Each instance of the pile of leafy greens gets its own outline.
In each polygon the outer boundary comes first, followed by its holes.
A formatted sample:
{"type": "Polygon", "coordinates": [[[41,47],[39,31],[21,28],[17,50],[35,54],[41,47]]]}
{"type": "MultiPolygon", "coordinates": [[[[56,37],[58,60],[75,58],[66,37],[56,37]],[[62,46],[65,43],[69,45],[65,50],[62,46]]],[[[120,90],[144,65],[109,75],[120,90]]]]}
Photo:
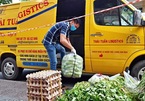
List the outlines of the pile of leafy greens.
{"type": "Polygon", "coordinates": [[[145,101],[145,73],[144,73],[140,82],[137,87],[136,87],[132,93],[134,94],[134,99],[135,97],[136,101],[145,101]]]}
{"type": "Polygon", "coordinates": [[[91,84],[88,82],[83,81],[75,84],[75,86],[70,90],[66,90],[64,94],[58,98],[57,99],[56,101],[134,101],[131,99],[133,99],[132,95],[127,90],[126,88],[125,90],[124,83],[124,78],[122,76],[118,76],[116,79],[112,80],[106,79],[100,80],[100,81],[93,84],[91,84]]]}

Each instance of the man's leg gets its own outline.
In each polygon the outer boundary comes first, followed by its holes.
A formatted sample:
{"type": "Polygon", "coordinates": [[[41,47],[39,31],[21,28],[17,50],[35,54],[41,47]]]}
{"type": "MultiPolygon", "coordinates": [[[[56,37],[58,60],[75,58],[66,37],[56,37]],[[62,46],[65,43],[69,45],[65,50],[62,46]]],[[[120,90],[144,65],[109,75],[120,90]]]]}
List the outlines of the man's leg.
{"type": "Polygon", "coordinates": [[[64,56],[65,56],[66,52],[65,48],[59,44],[56,44],[55,46],[57,50],[61,55],[61,61],[64,56]]]}
{"type": "Polygon", "coordinates": [[[57,64],[56,51],[56,49],[54,45],[50,44],[49,45],[45,45],[45,47],[47,51],[50,61],[50,69],[52,70],[56,70],[57,64]]]}

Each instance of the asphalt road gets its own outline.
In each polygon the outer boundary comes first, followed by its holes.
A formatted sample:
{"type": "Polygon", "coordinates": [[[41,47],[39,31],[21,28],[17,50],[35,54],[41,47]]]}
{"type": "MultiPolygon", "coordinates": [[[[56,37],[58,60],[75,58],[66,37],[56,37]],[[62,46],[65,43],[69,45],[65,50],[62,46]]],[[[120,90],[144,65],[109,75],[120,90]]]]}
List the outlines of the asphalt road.
{"type": "Polygon", "coordinates": [[[26,79],[26,75],[33,72],[36,72],[36,70],[24,70],[22,75],[20,79],[16,81],[12,80],[5,80],[3,77],[1,71],[0,74],[0,101],[27,101],[27,95],[26,91],[27,93],[26,79]]]}
{"type": "MultiPolygon", "coordinates": [[[[26,75],[34,72],[37,72],[37,70],[31,70],[27,69],[25,70],[24,70],[22,75],[20,79],[16,81],[10,80],[5,80],[2,76],[1,71],[0,74],[0,101],[27,101],[27,92],[26,79],[26,75]]],[[[62,82],[63,86],[67,86],[65,87],[69,88],[73,87],[75,83],[83,81],[87,81],[92,75],[91,75],[86,74],[82,75],[82,77],[78,79],[68,78],[62,77],[62,82]]]]}

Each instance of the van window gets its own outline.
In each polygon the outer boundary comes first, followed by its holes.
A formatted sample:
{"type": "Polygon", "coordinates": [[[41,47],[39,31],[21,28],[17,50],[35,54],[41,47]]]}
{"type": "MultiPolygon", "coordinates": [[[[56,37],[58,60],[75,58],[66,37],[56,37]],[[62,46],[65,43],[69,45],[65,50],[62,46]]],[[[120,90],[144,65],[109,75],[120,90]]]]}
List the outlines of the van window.
{"type": "MultiPolygon", "coordinates": [[[[96,24],[101,25],[110,26],[108,25],[114,26],[118,26],[123,25],[121,26],[133,25],[133,11],[127,7],[120,7],[122,8],[115,9],[101,13],[95,14],[94,15],[95,20],[96,24]]],[[[94,3],[94,12],[95,12],[109,8],[116,6],[119,4],[122,4],[117,0],[95,0],[94,3]]]]}
{"type": "Polygon", "coordinates": [[[134,14],[132,10],[127,7],[123,7],[121,8],[120,9],[121,23],[121,25],[133,25],[133,17],[134,19],[133,14],[134,14]]]}

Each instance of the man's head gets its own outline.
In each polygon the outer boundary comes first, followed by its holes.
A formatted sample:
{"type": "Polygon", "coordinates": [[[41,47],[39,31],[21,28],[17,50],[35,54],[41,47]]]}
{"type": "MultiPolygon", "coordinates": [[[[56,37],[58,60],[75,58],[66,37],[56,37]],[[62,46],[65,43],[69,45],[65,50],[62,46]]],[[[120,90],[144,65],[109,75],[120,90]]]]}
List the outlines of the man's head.
{"type": "Polygon", "coordinates": [[[72,19],[70,22],[70,27],[71,25],[70,30],[73,31],[75,31],[78,27],[79,29],[80,24],[80,20],[78,19],[72,19]]]}

